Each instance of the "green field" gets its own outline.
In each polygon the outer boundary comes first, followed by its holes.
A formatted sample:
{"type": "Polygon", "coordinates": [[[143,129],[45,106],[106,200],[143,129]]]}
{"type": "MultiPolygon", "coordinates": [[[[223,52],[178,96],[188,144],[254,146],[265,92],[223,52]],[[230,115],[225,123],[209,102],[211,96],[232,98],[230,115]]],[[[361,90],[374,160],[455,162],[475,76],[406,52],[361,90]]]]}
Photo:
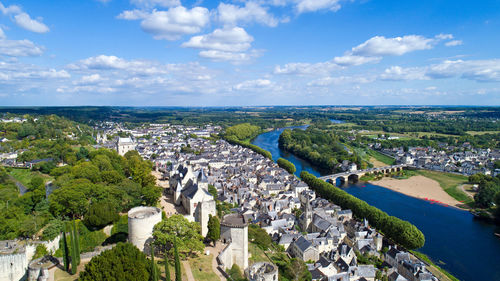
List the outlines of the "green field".
{"type": "Polygon", "coordinates": [[[28,186],[34,176],[38,175],[49,180],[52,179],[50,176],[39,173],[41,172],[36,172],[32,171],[29,169],[15,168],[11,168],[9,174],[15,179],[23,184],[23,185],[28,186]]]}
{"type": "Polygon", "coordinates": [[[448,173],[433,171],[423,170],[419,170],[415,172],[420,175],[424,176],[437,181],[446,193],[447,193],[451,196],[457,200],[462,202],[467,205],[471,207],[473,206],[473,200],[469,196],[459,189],[459,185],[463,184],[468,182],[468,178],[466,176],[448,173]]]}
{"type": "Polygon", "coordinates": [[[212,263],[213,255],[211,254],[209,255],[201,255],[195,258],[189,259],[189,264],[191,268],[191,271],[195,280],[206,281],[220,281],[219,277],[213,272],[212,267],[212,263]]]}
{"type": "Polygon", "coordinates": [[[393,158],[378,152],[371,149],[367,149],[367,154],[379,161],[384,163],[388,165],[394,165],[395,163],[395,159],[393,158]]]}

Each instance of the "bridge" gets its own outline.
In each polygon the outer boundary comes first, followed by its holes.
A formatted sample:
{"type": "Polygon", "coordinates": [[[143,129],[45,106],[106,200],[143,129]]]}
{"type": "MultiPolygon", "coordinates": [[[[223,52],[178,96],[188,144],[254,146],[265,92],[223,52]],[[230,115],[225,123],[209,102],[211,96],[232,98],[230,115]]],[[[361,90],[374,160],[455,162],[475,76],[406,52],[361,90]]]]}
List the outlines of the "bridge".
{"type": "Polygon", "coordinates": [[[393,165],[384,167],[364,169],[364,170],[349,171],[330,175],[320,177],[318,178],[331,183],[336,183],[337,179],[340,179],[341,183],[344,183],[350,181],[358,181],[360,177],[366,174],[388,174],[388,173],[401,171],[409,165],[403,164],[398,165],[393,165]]]}

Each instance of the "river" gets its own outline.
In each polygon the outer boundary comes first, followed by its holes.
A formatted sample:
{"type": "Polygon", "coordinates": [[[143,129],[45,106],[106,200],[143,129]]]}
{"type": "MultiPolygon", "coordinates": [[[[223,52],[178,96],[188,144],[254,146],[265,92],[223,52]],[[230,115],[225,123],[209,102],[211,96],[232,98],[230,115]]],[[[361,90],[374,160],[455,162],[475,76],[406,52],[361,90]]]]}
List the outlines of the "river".
{"type": "MultiPolygon", "coordinates": [[[[386,212],[390,215],[409,221],[418,227],[424,234],[426,238],[426,244],[418,250],[428,255],[436,264],[445,269],[461,280],[470,281],[485,281],[500,280],[500,239],[494,236],[495,226],[474,219],[470,213],[465,211],[430,203],[426,201],[407,196],[376,185],[361,182],[354,184],[349,184],[343,189],[349,193],[386,212]]],[[[278,137],[284,129],[278,129],[258,135],[251,143],[271,152],[275,161],[281,157],[287,159],[295,165],[297,170],[295,174],[298,175],[304,170],[317,176],[323,175],[319,170],[308,162],[278,148],[278,137]]],[[[292,128],[306,128],[306,126],[292,128]]]]}

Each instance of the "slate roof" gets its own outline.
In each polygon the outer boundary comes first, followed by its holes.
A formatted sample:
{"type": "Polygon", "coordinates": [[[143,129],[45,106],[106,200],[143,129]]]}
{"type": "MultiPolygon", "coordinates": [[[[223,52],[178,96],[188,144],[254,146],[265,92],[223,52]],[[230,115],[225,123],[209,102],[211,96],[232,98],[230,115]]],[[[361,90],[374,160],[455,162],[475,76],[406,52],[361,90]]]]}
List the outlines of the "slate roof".
{"type": "Polygon", "coordinates": [[[294,242],[297,247],[302,251],[300,252],[305,252],[308,248],[312,246],[312,243],[304,238],[305,237],[301,236],[294,242]]]}

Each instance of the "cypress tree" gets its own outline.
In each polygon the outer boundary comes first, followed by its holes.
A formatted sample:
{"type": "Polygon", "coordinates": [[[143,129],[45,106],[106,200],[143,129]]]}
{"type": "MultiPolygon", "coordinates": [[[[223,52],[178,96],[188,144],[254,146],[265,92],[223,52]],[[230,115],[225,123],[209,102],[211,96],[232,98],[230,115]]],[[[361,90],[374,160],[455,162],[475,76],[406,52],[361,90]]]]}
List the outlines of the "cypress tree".
{"type": "Polygon", "coordinates": [[[178,281],[182,281],[181,265],[180,264],[179,254],[177,246],[176,238],[174,236],[174,253],[175,271],[175,280],[178,281]]]}
{"type": "Polygon", "coordinates": [[[165,267],[166,281],[171,281],[170,275],[170,271],[168,261],[168,257],[166,253],[165,254],[165,267]]]}
{"type": "Polygon", "coordinates": [[[67,230],[67,226],[65,223],[64,228],[62,233],[63,243],[63,256],[64,270],[68,272],[69,272],[69,252],[68,254],[69,249],[68,248],[66,234],[67,230]]]}
{"type": "Polygon", "coordinates": [[[71,275],[76,274],[77,270],[77,260],[76,245],[74,229],[70,226],[71,232],[70,230],[71,246],[72,246],[71,253],[71,275]]]}
{"type": "Polygon", "coordinates": [[[158,281],[158,273],[155,265],[154,256],[154,245],[155,244],[151,243],[151,280],[154,281],[158,281]]]}
{"type": "Polygon", "coordinates": [[[77,265],[81,264],[80,263],[81,258],[80,257],[80,249],[79,234],[78,227],[74,220],[73,223],[74,231],[75,241],[77,260],[77,265]]]}

